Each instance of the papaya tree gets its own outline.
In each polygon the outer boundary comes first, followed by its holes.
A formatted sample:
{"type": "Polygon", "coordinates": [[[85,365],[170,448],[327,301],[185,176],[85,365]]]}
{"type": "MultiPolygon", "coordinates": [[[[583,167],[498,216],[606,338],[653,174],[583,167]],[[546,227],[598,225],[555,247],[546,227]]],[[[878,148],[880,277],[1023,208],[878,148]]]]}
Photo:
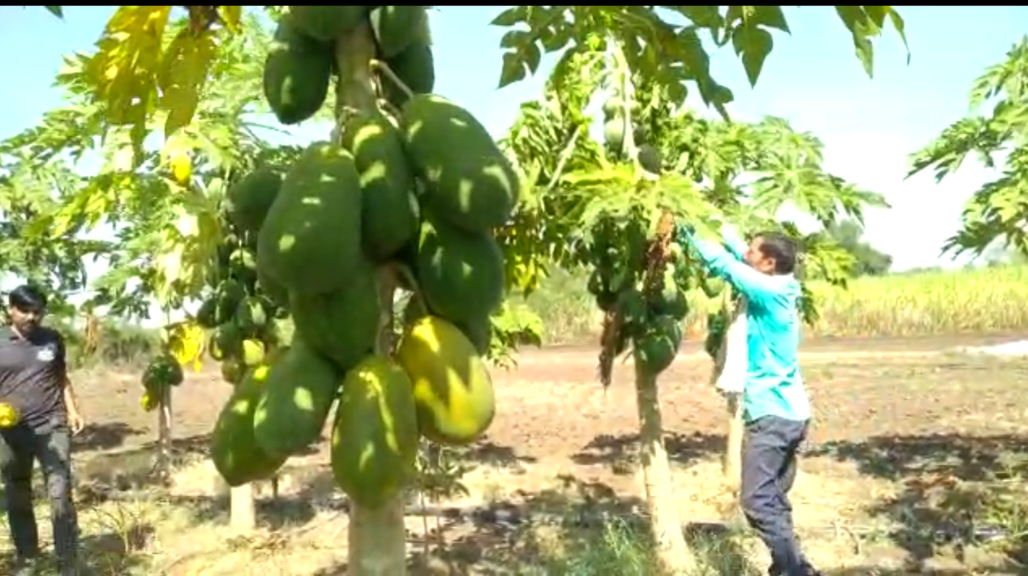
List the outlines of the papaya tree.
{"type": "MultiPolygon", "coordinates": [[[[549,252],[560,264],[591,268],[589,287],[604,315],[599,372],[602,385],[610,385],[614,357],[630,350],[634,359],[643,477],[660,566],[664,573],[686,573],[697,565],[683,541],[671,491],[670,472],[664,447],[656,377],[672,363],[682,338],[681,322],[687,313],[687,290],[702,287],[713,297],[712,283],[674,243],[676,225],[686,223],[710,235],[718,221],[782,228],[799,235],[794,224],[776,222],[780,208],[789,201],[814,216],[826,227],[843,214],[859,219],[865,205],[885,205],[881,197],[858,189],[821,169],[820,142],[809,135],[794,133],[782,119],[768,119],[755,126],[704,121],[679,108],[681,86],[643,72],[636,38],[622,39],[614,33],[605,38],[593,37],[584,49],[566,51],[548,82],[546,99],[526,105],[506,141],[528,181],[536,183],[535,200],[524,220],[542,222],[537,234],[560,238],[560,249],[549,252]],[[592,141],[588,134],[592,119],[582,112],[598,92],[607,95],[603,106],[605,146],[592,141]],[[757,176],[751,186],[741,184],[743,176],[757,176]]],[[[846,259],[825,234],[814,234],[800,238],[810,257],[806,267],[839,283],[845,279],[846,259]]],[[[727,460],[737,460],[742,426],[734,426],[727,460]]],[[[806,319],[817,318],[808,290],[803,303],[806,319]]],[[[753,82],[760,68],[743,56],[753,82]]],[[[513,23],[515,8],[498,18],[502,24],[513,23]]],[[[524,35],[514,31],[504,40],[511,45],[524,35]]],[[[517,50],[538,53],[538,48],[528,43],[517,50]]],[[[718,100],[705,94],[700,81],[701,95],[717,107],[718,100]]],[[[732,419],[738,422],[742,412],[732,410],[732,419]]],[[[711,87],[710,95],[728,90],[711,87]]]]}
{"type": "MultiPolygon", "coordinates": [[[[681,174],[702,185],[702,195],[744,232],[754,233],[766,230],[777,230],[794,236],[802,250],[801,282],[804,296],[801,303],[804,319],[809,325],[817,320],[816,299],[807,282],[812,279],[825,281],[829,285],[844,285],[855,262],[854,258],[837,244],[828,231],[841,217],[862,221],[865,207],[888,207],[882,195],[862,190],[822,169],[823,145],[815,135],[795,132],[784,119],[768,117],[756,123],[732,123],[701,118],[690,111],[675,112],[657,90],[644,86],[637,93],[641,103],[635,133],[642,141],[639,150],[640,163],[649,170],[681,174]],[[819,229],[802,235],[794,222],[779,219],[781,211],[787,204],[817,222],[819,229]]],[[[688,284],[718,305],[708,314],[706,348],[715,364],[713,375],[718,376],[723,366],[723,339],[737,295],[720,280],[699,275],[688,284]]],[[[741,439],[741,411],[736,393],[725,392],[730,417],[729,434],[724,471],[730,486],[738,482],[741,439]]]]}
{"type": "MultiPolygon", "coordinates": [[[[271,147],[255,134],[255,125],[246,116],[266,110],[257,94],[262,70],[245,56],[266,52],[271,38],[257,18],[242,20],[240,34],[223,36],[218,63],[211,68],[200,105],[188,124],[178,127],[160,150],[144,150],[137,166],[134,160],[138,153],[127,129],[107,126],[101,110],[81,88],[89,85],[87,60],[80,55],[69,58],[56,83],[65,90],[65,105],[44,115],[43,122],[1,143],[0,152],[21,159],[21,165],[40,171],[61,169],[64,156],[77,160],[94,153],[103,161],[96,176],[75,178],[52,198],[53,209],[35,214],[25,228],[25,238],[42,246],[61,247],[63,239],[89,235],[102,226],[113,228],[116,241],[94,246],[94,256],[106,257],[109,270],[89,282],[94,294],[84,305],[112,317],[145,318],[154,299],[165,315],[175,312],[185,313],[185,320],[166,320],[161,333],[163,348],[144,372],[142,403],[144,410],[159,410],[159,437],[158,470],[166,475],[171,434],[170,390],[183,379],[179,365],[196,364],[204,347],[203,329],[188,311],[190,301],[199,298],[214,270],[223,225],[217,216],[226,181],[264,157],[289,149],[271,147]]],[[[184,23],[172,26],[164,48],[181,51],[184,23]]],[[[167,126],[164,116],[151,118],[149,128],[156,130],[167,126]]]]}
{"type": "MultiPolygon", "coordinates": [[[[637,392],[640,412],[643,471],[655,533],[677,534],[673,503],[660,498],[670,498],[669,470],[662,446],[656,376],[671,364],[683,335],[681,323],[700,289],[716,299],[724,289],[702,273],[674,243],[673,232],[659,217],[667,211],[696,226],[714,227],[714,215],[753,231],[776,228],[798,235],[808,257],[805,265],[813,274],[838,282],[846,278],[847,256],[823,233],[800,235],[792,223],[776,221],[780,209],[787,201],[813,216],[825,227],[842,214],[861,219],[863,207],[885,205],[882,197],[856,188],[821,169],[821,143],[811,135],[795,133],[783,120],[770,118],[754,125],[702,119],[689,110],[676,110],[659,87],[633,77],[630,70],[618,66],[618,57],[601,52],[567,59],[560,64],[541,101],[526,103],[505,142],[524,171],[537,179],[536,205],[518,215],[526,220],[560,224],[560,228],[539,227],[538,233],[559,235],[561,251],[552,253],[559,265],[589,269],[589,288],[605,316],[599,370],[602,384],[609,385],[614,357],[631,349],[635,358],[637,392]],[[582,111],[595,96],[604,97],[605,143],[593,141],[587,129],[594,120],[582,111]],[[637,169],[624,156],[625,143],[636,148],[637,169]]],[[[739,435],[733,435],[729,443],[737,460],[739,435]]],[[[815,319],[816,310],[807,305],[806,318],[815,319]]],[[[730,464],[732,479],[739,470],[730,464]]],[[[718,337],[712,322],[711,336],[718,337]]]]}
{"type": "Polygon", "coordinates": [[[997,178],[982,185],[967,201],[963,210],[960,229],[944,243],[943,251],[958,255],[965,252],[979,257],[993,244],[999,243],[1023,255],[1028,255],[1028,142],[1025,120],[1028,115],[1028,38],[1023,38],[1008,51],[1003,61],[989,67],[973,82],[969,95],[971,114],[947,127],[931,142],[911,156],[911,167],[907,178],[931,168],[936,181],[940,182],[958,170],[968,156],[972,154],[986,167],[992,169],[1002,164],[1001,173],[997,178]],[[988,114],[981,109],[992,106],[988,114]]]}
{"type": "MultiPolygon", "coordinates": [[[[456,104],[432,95],[434,73],[426,13],[413,7],[270,7],[278,21],[273,48],[263,63],[264,95],[280,123],[295,125],[330,107],[337,125],[329,139],[310,146],[290,167],[257,235],[257,270],[285,291],[299,340],[267,369],[259,365],[238,385],[233,403],[252,420],[258,393],[284,379],[289,365],[307,367],[308,387],[320,386],[319,401],[310,401],[306,417],[322,417],[331,369],[346,374],[337,411],[332,465],[341,486],[351,497],[350,572],[356,574],[403,574],[405,553],[401,489],[419,432],[438,441],[465,443],[482,433],[492,417],[492,390],[479,356],[492,345],[489,328],[505,287],[528,286],[539,276],[541,255],[558,250],[544,241],[567,222],[551,221],[552,213],[526,211],[508,222],[513,207],[538,204],[538,178],[529,178],[530,193],[476,119],[456,104]],[[397,284],[416,295],[398,348],[391,342],[393,294],[397,284]],[[443,391],[466,394],[460,419],[432,399],[443,391]],[[355,438],[363,438],[381,457],[359,468],[355,438]],[[455,383],[440,376],[454,361],[464,366],[455,383]],[[476,150],[473,158],[444,143],[451,140],[476,150]],[[412,380],[413,398],[399,392],[404,378],[412,380]],[[351,329],[346,335],[333,318],[347,318],[351,329]],[[365,187],[389,193],[365,194],[365,187]]],[[[632,101],[632,77],[637,74],[664,88],[674,104],[684,101],[686,83],[696,87],[705,101],[726,115],[732,91],[713,80],[699,32],[708,33],[720,46],[731,40],[754,83],[772,44],[768,28],[789,29],[780,7],[521,7],[504,10],[496,24],[528,26],[508,33],[501,84],[513,83],[537,68],[543,52],[564,51],[565,60],[615,51],[616,75],[625,102],[632,101]]],[[[213,30],[237,30],[242,7],[188,7],[188,25],[164,48],[165,30],[174,7],[121,7],[111,19],[94,55],[83,57],[83,91],[101,112],[100,125],[119,128],[132,142],[131,170],[145,163],[144,140],[154,122],[162,124],[166,144],[193,119],[219,51],[213,30]]],[[[602,163],[554,170],[546,188],[577,191],[582,220],[593,223],[598,246],[625,220],[631,248],[619,254],[623,280],[652,292],[667,265],[668,221],[660,243],[652,243],[651,225],[658,207],[709,232],[716,209],[678,174],[643,176],[631,138],[625,138],[626,163],[599,157],[602,163]],[[646,200],[631,211],[605,207],[604,201],[622,196],[630,188],[646,200]]],[[[664,468],[647,478],[652,503],[666,500],[667,460],[663,454],[653,370],[639,370],[640,411],[650,468],[664,468]]],[[[872,40],[889,20],[902,33],[902,20],[888,7],[836,7],[869,71],[872,40]]],[[[679,571],[688,561],[672,508],[653,506],[666,572],[679,571]]],[[[249,457],[252,475],[268,474],[278,457],[257,442],[222,458],[249,457]]],[[[654,346],[639,347],[637,366],[656,361],[668,335],[647,329],[654,346]]],[[[265,419],[285,413],[268,401],[265,419]]],[[[610,356],[624,333],[612,332],[610,356]]]]}

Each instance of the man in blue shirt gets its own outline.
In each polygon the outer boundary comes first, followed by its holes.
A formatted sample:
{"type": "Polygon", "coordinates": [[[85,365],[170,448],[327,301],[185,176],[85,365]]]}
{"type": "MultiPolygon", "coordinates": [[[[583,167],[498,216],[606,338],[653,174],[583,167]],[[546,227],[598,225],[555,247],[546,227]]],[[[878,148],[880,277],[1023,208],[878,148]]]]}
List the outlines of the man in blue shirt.
{"type": "Polygon", "coordinates": [[[769,549],[772,559],[771,576],[812,576],[818,574],[805,558],[795,537],[791,505],[787,497],[796,476],[798,448],[805,438],[810,417],[810,403],[803,386],[798,364],[799,318],[797,303],[801,290],[794,276],[798,250],[794,239],[777,232],[758,233],[744,250],[727,241],[722,244],[707,242],[696,237],[690,229],[682,229],[679,236],[699,257],[711,274],[724,279],[748,300],[747,317],[748,368],[742,396],[745,425],[742,461],[741,506],[748,521],[769,549]]]}

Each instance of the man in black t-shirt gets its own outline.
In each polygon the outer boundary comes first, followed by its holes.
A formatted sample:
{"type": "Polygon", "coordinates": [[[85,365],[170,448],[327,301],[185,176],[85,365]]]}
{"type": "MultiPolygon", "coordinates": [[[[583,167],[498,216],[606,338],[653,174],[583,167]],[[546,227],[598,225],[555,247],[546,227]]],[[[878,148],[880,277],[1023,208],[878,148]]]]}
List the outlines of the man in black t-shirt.
{"type": "Polygon", "coordinates": [[[67,372],[65,343],[58,331],[40,325],[46,311],[46,296],[31,286],[20,286],[9,293],[9,325],[0,327],[0,401],[13,405],[19,413],[18,423],[13,427],[1,430],[0,435],[7,446],[9,459],[3,466],[4,492],[8,523],[17,554],[17,574],[32,574],[32,562],[39,554],[38,532],[33,509],[32,478],[34,462],[39,461],[47,486],[54,537],[54,549],[62,574],[76,574],[77,564],[78,528],[71,483],[71,435],[80,432],[84,426],[67,372]]]}

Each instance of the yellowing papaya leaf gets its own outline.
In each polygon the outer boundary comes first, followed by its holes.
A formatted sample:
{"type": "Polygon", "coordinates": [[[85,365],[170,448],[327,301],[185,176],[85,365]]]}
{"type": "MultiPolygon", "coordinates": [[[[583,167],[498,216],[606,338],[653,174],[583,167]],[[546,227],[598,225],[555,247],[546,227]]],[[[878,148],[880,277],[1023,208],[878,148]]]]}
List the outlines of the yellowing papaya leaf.
{"type": "Polygon", "coordinates": [[[223,24],[231,33],[235,34],[240,32],[241,28],[242,6],[218,6],[217,9],[218,14],[223,24]]]}
{"type": "Polygon", "coordinates": [[[192,364],[195,371],[200,371],[201,361],[205,340],[205,333],[202,327],[191,321],[180,321],[164,327],[167,350],[181,366],[186,367],[192,364]]]}
{"type": "MultiPolygon", "coordinates": [[[[109,124],[132,126],[131,134],[134,148],[140,152],[146,133],[146,117],[153,107],[156,94],[156,78],[161,60],[162,40],[172,6],[121,6],[109,20],[101,37],[97,43],[98,51],[86,59],[85,75],[92,86],[95,100],[102,102],[107,109],[109,124]]],[[[142,161],[141,154],[137,153],[136,164],[142,161]]]]}
{"type": "Polygon", "coordinates": [[[192,120],[199,102],[199,95],[210,69],[215,51],[214,41],[211,34],[205,32],[198,35],[194,34],[188,29],[183,29],[173,40],[165,53],[158,76],[158,82],[162,95],[160,107],[168,113],[164,128],[165,139],[169,138],[179,129],[189,124],[192,120]]]}
{"type": "Polygon", "coordinates": [[[187,153],[180,152],[170,158],[169,163],[172,174],[177,183],[184,185],[188,183],[191,176],[191,161],[187,153]]]}
{"type": "Polygon", "coordinates": [[[187,186],[192,175],[192,161],[190,157],[190,152],[193,148],[194,142],[190,137],[184,136],[187,132],[178,132],[176,136],[167,140],[161,151],[161,165],[168,170],[176,184],[183,186],[187,186]]]}
{"type": "Polygon", "coordinates": [[[221,232],[216,211],[211,204],[188,194],[182,194],[183,203],[175,208],[176,217],[174,222],[162,230],[160,236],[161,240],[154,263],[155,271],[155,291],[161,306],[178,306],[183,298],[195,297],[205,285],[209,264],[217,250],[221,232]]]}

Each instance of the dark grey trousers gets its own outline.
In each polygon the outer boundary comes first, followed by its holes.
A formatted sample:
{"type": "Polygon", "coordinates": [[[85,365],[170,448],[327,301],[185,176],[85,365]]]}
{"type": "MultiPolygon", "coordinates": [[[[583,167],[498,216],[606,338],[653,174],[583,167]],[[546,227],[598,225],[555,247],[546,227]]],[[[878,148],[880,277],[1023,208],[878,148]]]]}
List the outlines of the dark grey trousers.
{"type": "Polygon", "coordinates": [[[801,551],[795,536],[791,506],[788,495],[796,478],[798,449],[806,436],[808,422],[789,420],[773,416],[765,416],[746,424],[743,442],[742,477],[740,494],[741,506],[750,526],[756,531],[771,553],[772,565],[770,573],[774,576],[806,576],[813,571],[801,551]]]}
{"type": "Polygon", "coordinates": [[[71,460],[71,435],[67,426],[59,426],[50,431],[37,431],[20,426],[2,431],[2,437],[9,450],[9,460],[3,468],[4,498],[11,535],[18,558],[28,559],[39,555],[39,538],[33,506],[32,480],[34,463],[38,459],[44,477],[51,510],[51,518],[54,540],[54,551],[60,564],[64,566],[74,566],[77,560],[78,534],[77,516],[72,495],[71,460]]]}

